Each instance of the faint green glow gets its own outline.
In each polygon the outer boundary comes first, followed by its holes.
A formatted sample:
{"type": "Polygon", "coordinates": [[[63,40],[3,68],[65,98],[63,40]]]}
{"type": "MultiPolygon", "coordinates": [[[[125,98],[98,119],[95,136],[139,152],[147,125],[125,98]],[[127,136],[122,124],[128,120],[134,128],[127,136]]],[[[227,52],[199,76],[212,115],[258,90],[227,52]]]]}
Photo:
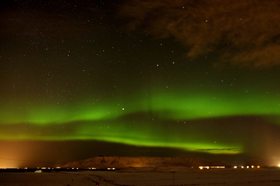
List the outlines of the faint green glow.
{"type": "Polygon", "coordinates": [[[113,118],[119,115],[121,109],[115,109],[109,108],[105,106],[101,107],[102,106],[91,106],[86,105],[82,106],[54,106],[36,107],[36,106],[28,108],[21,110],[14,110],[12,109],[8,111],[6,110],[0,113],[0,124],[27,123],[37,125],[43,125],[56,124],[72,122],[77,121],[91,121],[100,120],[108,118],[113,118]]]}
{"type": "Polygon", "coordinates": [[[117,143],[139,146],[154,147],[162,147],[175,148],[190,151],[203,152],[215,154],[237,154],[242,152],[242,146],[234,144],[228,144],[228,145],[209,142],[212,140],[205,134],[191,134],[190,131],[182,131],[175,126],[171,131],[168,127],[164,126],[153,125],[153,123],[146,124],[144,123],[139,123],[132,125],[129,123],[116,123],[114,124],[96,125],[81,127],[78,132],[78,136],[83,136],[84,138],[117,143]]]}
{"type": "Polygon", "coordinates": [[[131,145],[138,146],[154,147],[173,148],[197,152],[203,152],[213,154],[237,154],[242,153],[242,151],[240,147],[234,146],[230,146],[222,145],[207,143],[208,142],[202,143],[194,143],[196,142],[190,143],[185,143],[173,142],[167,141],[169,142],[163,141],[153,141],[145,140],[147,141],[132,138],[128,138],[124,139],[121,137],[116,138],[114,137],[109,138],[104,136],[102,137],[93,138],[96,140],[100,140],[103,141],[112,142],[131,145]]]}
{"type": "Polygon", "coordinates": [[[93,140],[117,143],[136,146],[147,147],[156,147],[180,149],[186,151],[201,152],[213,154],[238,154],[243,152],[242,145],[227,143],[214,143],[210,136],[206,133],[197,133],[200,131],[195,131],[195,133],[191,133],[192,131],[177,129],[175,125],[172,130],[165,126],[153,125],[153,123],[146,124],[142,123],[137,123],[136,125],[132,125],[129,123],[121,123],[115,122],[114,124],[106,123],[100,123],[96,124],[92,123],[82,123],[78,124],[76,130],[72,133],[62,135],[55,133],[47,135],[27,133],[23,132],[17,135],[5,134],[1,134],[0,139],[9,140],[50,140],[54,141],[67,140],[93,140]]]}
{"type": "Polygon", "coordinates": [[[163,118],[176,119],[194,119],[218,117],[250,115],[280,115],[280,97],[278,96],[250,95],[235,95],[231,93],[204,93],[196,92],[181,94],[183,93],[163,93],[159,91],[152,94],[148,97],[136,96],[125,99],[122,104],[118,104],[118,100],[115,100],[97,105],[88,103],[76,105],[51,105],[22,107],[21,109],[12,107],[13,106],[0,108],[0,123],[3,124],[21,123],[40,124],[51,124],[78,121],[88,121],[105,120],[120,117],[128,114],[140,112],[153,113],[163,118]]]}
{"type": "Polygon", "coordinates": [[[194,93],[185,95],[177,94],[160,94],[152,98],[152,105],[151,103],[152,110],[155,110],[161,116],[166,118],[181,119],[194,119],[207,118],[218,117],[233,116],[256,115],[280,115],[280,97],[278,96],[250,95],[243,95],[223,94],[219,93],[213,94],[209,94],[194,93]]]}

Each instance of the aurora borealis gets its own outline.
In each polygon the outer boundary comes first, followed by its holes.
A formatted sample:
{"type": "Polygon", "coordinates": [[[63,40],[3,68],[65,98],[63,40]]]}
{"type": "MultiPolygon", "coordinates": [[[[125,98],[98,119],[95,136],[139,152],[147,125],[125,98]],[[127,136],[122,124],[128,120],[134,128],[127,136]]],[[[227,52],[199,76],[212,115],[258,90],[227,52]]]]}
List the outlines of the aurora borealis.
{"type": "MultiPolygon", "coordinates": [[[[17,148],[18,144],[7,147],[7,142],[23,144],[31,153],[42,154],[40,150],[32,151],[31,144],[35,141],[43,144],[47,142],[55,143],[68,142],[69,147],[76,142],[80,143],[78,152],[69,151],[74,158],[87,157],[99,154],[119,155],[122,149],[147,148],[146,155],[155,154],[161,156],[166,155],[161,151],[157,154],[152,149],[160,148],[174,150],[174,155],[192,152],[213,155],[221,154],[253,156],[272,163],[268,158],[268,154],[277,159],[280,152],[272,147],[280,145],[280,79],[278,61],[279,31],[275,28],[266,28],[271,18],[268,10],[253,6],[252,11],[243,15],[236,10],[251,6],[252,0],[231,2],[237,6],[228,12],[234,12],[232,17],[225,16],[221,21],[211,7],[228,7],[225,3],[213,0],[208,2],[209,8],[205,9],[207,2],[201,1],[174,1],[166,11],[168,0],[162,1],[101,1],[35,1],[21,0],[1,2],[0,35],[1,40],[0,51],[0,138],[1,142],[0,159],[13,159],[8,161],[35,158],[31,154],[21,149],[16,153],[6,154],[5,149],[17,148]],[[255,32],[248,28],[255,25],[255,19],[261,19],[262,25],[258,25],[255,32]],[[119,149],[103,150],[102,143],[113,147],[117,144],[119,149]],[[85,150],[82,143],[92,143],[92,151],[85,150]],[[263,12],[265,16],[252,18],[254,12],[263,12]],[[240,30],[230,29],[235,25],[239,25],[240,30]],[[163,19],[158,19],[159,13],[164,13],[163,19]],[[180,23],[176,21],[179,15],[183,17],[180,23]],[[223,29],[218,29],[223,23],[227,23],[223,29]],[[255,38],[247,37],[250,31],[255,38]],[[24,154],[23,158],[12,154],[24,154]],[[266,52],[257,53],[263,48],[266,52]],[[159,10],[151,14],[150,10],[159,10]],[[208,23],[213,25],[205,28],[208,23]],[[193,32],[196,27],[199,32],[193,32]]],[[[267,9],[279,4],[272,0],[266,3],[267,9]]],[[[280,21],[280,14],[272,10],[275,19],[280,21]]],[[[220,15],[224,13],[219,9],[215,12],[220,15]]]]}

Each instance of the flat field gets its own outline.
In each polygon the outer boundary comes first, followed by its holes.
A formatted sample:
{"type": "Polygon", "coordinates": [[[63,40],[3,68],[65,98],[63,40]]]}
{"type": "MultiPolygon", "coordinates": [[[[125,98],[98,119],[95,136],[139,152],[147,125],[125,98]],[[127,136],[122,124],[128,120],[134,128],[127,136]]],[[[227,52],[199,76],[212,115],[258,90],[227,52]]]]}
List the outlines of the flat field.
{"type": "Polygon", "coordinates": [[[84,186],[88,185],[113,186],[170,186],[205,185],[236,185],[241,186],[250,185],[259,186],[257,185],[274,186],[280,186],[280,170],[274,169],[251,169],[247,170],[243,169],[236,170],[232,169],[214,170],[183,169],[174,169],[170,170],[166,169],[162,170],[141,170],[136,170],[103,171],[81,172],[68,172],[46,173],[0,173],[0,186],[32,186],[37,185],[44,186],[48,185],[53,186],[84,186]]]}

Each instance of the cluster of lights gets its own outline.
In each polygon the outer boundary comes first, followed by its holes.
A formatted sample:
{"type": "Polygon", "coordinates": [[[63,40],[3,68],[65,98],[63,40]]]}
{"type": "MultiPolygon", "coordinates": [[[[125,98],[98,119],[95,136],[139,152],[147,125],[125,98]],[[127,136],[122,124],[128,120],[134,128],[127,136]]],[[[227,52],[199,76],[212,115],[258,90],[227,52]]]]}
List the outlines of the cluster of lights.
{"type": "Polygon", "coordinates": [[[107,170],[115,170],[117,168],[112,167],[114,168],[107,168],[107,170]]]}
{"type": "Polygon", "coordinates": [[[199,166],[198,168],[201,170],[206,169],[225,169],[225,166],[199,166]]]}
{"type": "MultiPolygon", "coordinates": [[[[61,167],[57,167],[53,168],[49,167],[37,167],[37,170],[49,170],[62,169],[61,167]]],[[[73,168],[65,168],[68,170],[79,170],[79,168],[75,167],[71,167],[73,168]]],[[[116,170],[116,168],[114,167],[109,167],[105,169],[109,170],[116,170]]],[[[97,168],[93,167],[89,167],[88,170],[97,170],[97,168]]],[[[27,170],[31,168],[25,167],[22,169],[27,170]]],[[[7,169],[5,168],[0,168],[1,169],[7,169]]]]}
{"type": "MultiPolygon", "coordinates": [[[[54,170],[54,168],[48,167],[42,167],[38,169],[45,170],[54,170]]],[[[60,168],[59,167],[59,169],[60,169],[60,168]]]]}
{"type": "MultiPolygon", "coordinates": [[[[242,166],[233,166],[233,169],[259,169],[262,167],[259,165],[254,165],[248,166],[250,165],[245,166],[241,165],[242,166]]],[[[200,170],[207,169],[224,169],[227,167],[223,166],[200,166],[198,167],[200,170]]],[[[278,167],[280,168],[280,163],[278,167]]]]}
{"type": "MultiPolygon", "coordinates": [[[[61,168],[57,168],[45,167],[37,167],[38,170],[50,170],[59,169],[61,168]]],[[[26,170],[31,169],[33,168],[24,167],[23,169],[26,170]]]]}
{"type": "MultiPolygon", "coordinates": [[[[61,167],[57,167],[53,168],[49,167],[37,167],[38,170],[49,170],[62,169],[61,167]]],[[[66,168],[68,171],[70,169],[75,170],[79,170],[79,168],[71,167],[73,168],[66,168]]],[[[27,170],[31,168],[25,167],[22,169],[27,170]]],[[[88,168],[91,170],[95,170],[97,168],[88,168]]]]}
{"type": "Polygon", "coordinates": [[[261,168],[260,165],[255,166],[255,165],[248,166],[250,165],[245,166],[241,165],[243,166],[235,166],[232,168],[236,169],[241,168],[242,169],[246,169],[244,168],[248,169],[252,169],[257,168],[257,169],[261,168]]]}

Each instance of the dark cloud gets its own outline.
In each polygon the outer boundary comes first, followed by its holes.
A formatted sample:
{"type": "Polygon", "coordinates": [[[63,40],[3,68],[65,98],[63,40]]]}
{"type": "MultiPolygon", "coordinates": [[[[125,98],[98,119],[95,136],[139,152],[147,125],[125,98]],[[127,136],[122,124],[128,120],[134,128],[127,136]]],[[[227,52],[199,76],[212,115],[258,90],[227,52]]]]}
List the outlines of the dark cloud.
{"type": "Polygon", "coordinates": [[[268,66],[280,64],[280,10],[280,1],[276,0],[198,0],[144,0],[140,1],[136,0],[129,0],[124,3],[120,10],[121,14],[129,19],[129,27],[132,29],[141,28],[151,35],[161,38],[174,38],[182,43],[187,49],[186,53],[188,58],[198,58],[205,55],[217,55],[220,61],[242,65],[259,66],[268,66]]]}

